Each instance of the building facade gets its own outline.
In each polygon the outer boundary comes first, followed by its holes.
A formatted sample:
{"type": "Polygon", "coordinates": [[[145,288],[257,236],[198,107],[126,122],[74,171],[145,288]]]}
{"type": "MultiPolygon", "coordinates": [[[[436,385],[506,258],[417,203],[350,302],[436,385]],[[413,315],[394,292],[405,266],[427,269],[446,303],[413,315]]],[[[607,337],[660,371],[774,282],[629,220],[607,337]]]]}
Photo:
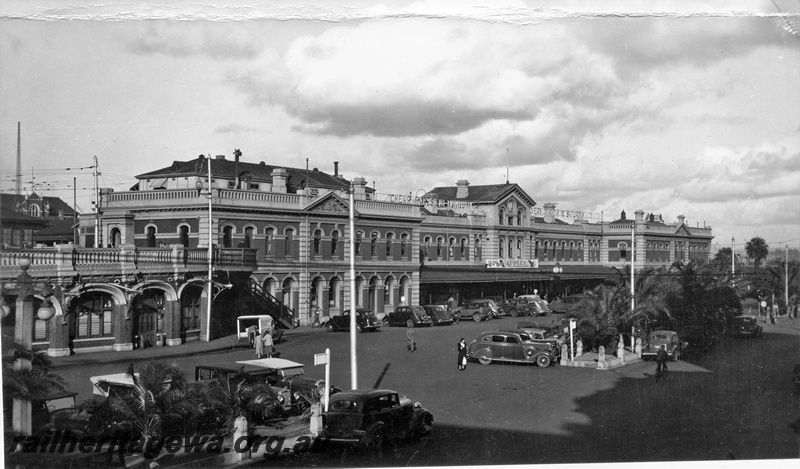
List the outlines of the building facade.
{"type": "Polygon", "coordinates": [[[555,203],[538,204],[518,184],[472,185],[463,179],[452,186],[434,188],[423,195],[378,193],[367,186],[364,178],[345,179],[334,162],[334,173],[243,162],[237,150],[233,159],[198,157],[139,175],[137,185],[125,193],[103,189],[100,216],[81,217],[79,244],[21,252],[6,248],[3,257],[5,294],[13,304],[18,261],[25,257],[37,259],[26,271],[38,279],[39,288],[55,291],[49,300],[62,312],[53,319],[33,321],[33,343],[53,355],[104,349],[125,350],[148,345],[178,345],[193,340],[210,340],[233,332],[237,315],[272,313],[283,327],[310,324],[316,311],[324,317],[340,314],[353,305],[373,309],[379,316],[401,305],[437,303],[451,297],[504,297],[536,291],[547,297],[583,290],[616,275],[633,261],[635,268],[667,266],[676,261],[708,260],[712,228],[688,227],[683,216],[668,224],[659,216],[638,211],[629,219],[623,211],[616,221],[591,220],[588,214],[557,209],[555,203]],[[96,235],[105,241],[102,248],[93,248],[96,235]],[[350,273],[351,254],[354,260],[354,277],[350,273]]]}

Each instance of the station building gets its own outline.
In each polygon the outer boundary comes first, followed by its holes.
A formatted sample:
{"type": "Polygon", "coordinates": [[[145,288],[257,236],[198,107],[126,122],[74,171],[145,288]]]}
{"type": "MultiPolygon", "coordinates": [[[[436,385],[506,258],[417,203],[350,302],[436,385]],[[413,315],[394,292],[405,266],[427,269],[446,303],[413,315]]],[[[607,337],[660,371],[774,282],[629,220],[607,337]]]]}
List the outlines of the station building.
{"type": "Polygon", "coordinates": [[[322,317],[340,314],[354,302],[382,316],[400,305],[438,303],[450,298],[501,297],[537,292],[546,298],[581,291],[620,274],[635,257],[635,268],[667,266],[676,261],[708,261],[712,227],[690,227],[682,215],[672,222],[642,210],[607,221],[585,212],[562,210],[550,201],[540,205],[517,183],[474,185],[465,180],[417,194],[382,194],[367,186],[364,177],[345,178],[334,161],[333,172],[245,162],[237,150],[233,158],[201,156],[138,175],[138,183],[128,191],[101,190],[100,216],[81,216],[78,245],[71,246],[73,262],[50,279],[66,293],[61,320],[35,321],[34,342],[54,355],[103,349],[126,350],[155,343],[168,346],[195,340],[208,340],[232,333],[237,315],[269,313],[284,327],[310,324],[316,310],[322,317]],[[354,238],[355,292],[350,296],[350,240],[354,238]],[[354,230],[350,230],[350,209],[354,216],[354,230]],[[212,315],[203,313],[212,302],[212,315]],[[206,274],[210,258],[212,277],[206,274]],[[211,257],[205,255],[211,240],[211,257]]]}

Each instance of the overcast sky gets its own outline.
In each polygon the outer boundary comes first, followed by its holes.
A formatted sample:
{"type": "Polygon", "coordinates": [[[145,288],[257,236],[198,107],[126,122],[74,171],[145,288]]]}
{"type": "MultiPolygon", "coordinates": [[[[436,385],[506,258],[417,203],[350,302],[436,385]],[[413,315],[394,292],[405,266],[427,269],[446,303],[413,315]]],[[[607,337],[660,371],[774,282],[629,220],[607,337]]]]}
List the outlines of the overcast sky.
{"type": "Polygon", "coordinates": [[[101,186],[126,191],[135,181],[133,176],[206,153],[231,155],[237,147],[247,162],[314,168],[332,172],[334,160],[347,178],[362,176],[381,193],[413,193],[465,179],[475,185],[516,182],[540,205],[554,201],[559,209],[589,212],[608,221],[638,209],[662,215],[669,224],[683,214],[691,226],[711,225],[719,247],[729,247],[735,235],[738,250],[753,236],[764,237],[771,248],[800,245],[800,5],[796,0],[616,2],[605,1],[363,2],[248,2],[214,1],[213,6],[171,2],[129,3],[76,7],[62,1],[0,3],[0,189],[14,190],[17,122],[21,122],[23,187],[73,203],[72,178],[77,178],[79,208],[89,211],[93,182],[90,167],[98,156],[101,186]]]}

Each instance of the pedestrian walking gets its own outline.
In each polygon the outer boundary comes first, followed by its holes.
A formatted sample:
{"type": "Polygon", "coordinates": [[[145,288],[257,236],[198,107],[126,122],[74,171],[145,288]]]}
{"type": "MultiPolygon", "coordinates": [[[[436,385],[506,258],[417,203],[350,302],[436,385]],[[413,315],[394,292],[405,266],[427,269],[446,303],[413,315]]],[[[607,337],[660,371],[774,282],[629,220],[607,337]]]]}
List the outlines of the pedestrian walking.
{"type": "Polygon", "coordinates": [[[275,350],[274,347],[274,343],[271,331],[270,329],[266,329],[262,334],[263,346],[263,352],[267,358],[271,358],[275,350]]]}
{"type": "Polygon", "coordinates": [[[656,369],[656,382],[659,382],[661,378],[666,379],[667,365],[668,355],[666,351],[666,345],[662,345],[657,352],[656,357],[657,366],[656,369]]]}
{"type": "Polygon", "coordinates": [[[465,370],[467,363],[467,346],[464,338],[461,338],[457,346],[458,356],[458,370],[465,370]]]}
{"type": "Polygon", "coordinates": [[[251,348],[255,347],[255,341],[257,334],[257,327],[253,325],[250,326],[246,328],[248,339],[249,347],[251,348]]]}
{"type": "Polygon", "coordinates": [[[254,338],[254,342],[256,355],[258,359],[262,358],[263,352],[263,340],[261,336],[257,336],[254,338]]]}
{"type": "Polygon", "coordinates": [[[407,350],[413,353],[416,349],[415,332],[413,325],[409,325],[406,334],[408,342],[407,346],[407,350]]]}

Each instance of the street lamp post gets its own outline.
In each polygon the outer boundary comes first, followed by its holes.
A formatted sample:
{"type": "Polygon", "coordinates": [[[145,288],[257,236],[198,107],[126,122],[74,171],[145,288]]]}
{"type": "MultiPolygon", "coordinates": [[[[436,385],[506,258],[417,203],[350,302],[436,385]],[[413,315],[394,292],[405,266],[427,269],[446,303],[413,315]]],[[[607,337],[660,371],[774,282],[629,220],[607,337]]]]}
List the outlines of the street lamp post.
{"type": "MultiPolygon", "coordinates": [[[[36,313],[36,318],[47,321],[55,315],[55,308],[51,303],[52,289],[47,285],[37,294],[34,287],[34,280],[28,272],[31,262],[29,258],[25,257],[19,260],[19,265],[22,271],[17,277],[15,290],[17,295],[16,305],[15,340],[26,349],[30,349],[33,339],[34,319],[34,298],[42,299],[42,304],[36,313]]],[[[20,400],[14,398],[12,406],[12,427],[23,434],[30,435],[32,431],[31,403],[20,400]]],[[[14,363],[14,370],[31,369],[31,362],[26,358],[17,358],[14,363]]],[[[2,316],[10,314],[10,309],[3,300],[2,316]]]]}
{"type": "Polygon", "coordinates": [[[208,188],[204,190],[204,184],[199,180],[195,183],[198,191],[198,195],[203,195],[207,197],[208,201],[208,273],[207,291],[206,332],[206,341],[211,341],[211,319],[213,295],[213,247],[212,228],[213,224],[212,213],[212,184],[211,159],[209,154],[207,168],[208,188]]]}

